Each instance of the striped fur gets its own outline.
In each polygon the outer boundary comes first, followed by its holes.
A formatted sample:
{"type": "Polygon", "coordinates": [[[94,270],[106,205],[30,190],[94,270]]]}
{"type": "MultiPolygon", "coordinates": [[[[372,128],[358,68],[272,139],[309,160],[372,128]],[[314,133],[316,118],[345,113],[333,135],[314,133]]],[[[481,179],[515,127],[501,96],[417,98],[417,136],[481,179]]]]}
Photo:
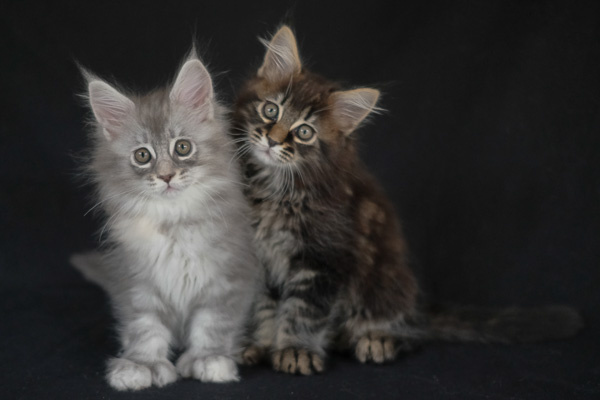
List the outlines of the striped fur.
{"type": "Polygon", "coordinates": [[[361,362],[385,362],[393,359],[399,351],[408,350],[414,341],[431,340],[504,341],[569,336],[581,326],[578,314],[570,308],[554,308],[514,312],[506,314],[491,312],[477,323],[466,314],[429,314],[417,310],[418,285],[408,263],[408,248],[392,206],[376,182],[357,158],[353,132],[370,112],[374,111],[379,93],[373,89],[358,89],[343,91],[336,84],[295,65],[301,65],[299,57],[295,62],[288,57],[298,54],[294,37],[289,28],[283,27],[274,37],[278,48],[267,46],[267,56],[257,75],[246,83],[239,93],[234,114],[235,136],[248,185],[246,194],[252,205],[252,216],[257,254],[264,267],[266,286],[254,309],[249,345],[244,354],[245,361],[252,364],[267,355],[276,370],[291,373],[308,374],[322,371],[327,349],[335,347],[352,351],[361,362]],[[526,319],[539,317],[532,337],[518,330],[526,319]],[[564,324],[559,334],[544,333],[548,323],[564,324]],[[309,126],[301,135],[300,127],[309,126]]]}

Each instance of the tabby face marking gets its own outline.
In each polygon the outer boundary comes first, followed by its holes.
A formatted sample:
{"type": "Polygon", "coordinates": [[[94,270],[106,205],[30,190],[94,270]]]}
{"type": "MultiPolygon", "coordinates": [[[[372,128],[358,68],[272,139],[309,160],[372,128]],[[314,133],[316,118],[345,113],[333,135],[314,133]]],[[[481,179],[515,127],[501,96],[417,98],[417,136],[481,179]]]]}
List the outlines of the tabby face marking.
{"type": "Polygon", "coordinates": [[[270,43],[264,42],[267,48],[263,66],[258,71],[256,76],[247,83],[240,93],[236,106],[237,127],[242,136],[238,142],[244,143],[244,151],[249,154],[261,165],[270,167],[297,171],[300,173],[321,170],[329,165],[343,163],[344,153],[352,146],[348,137],[374,108],[379,94],[378,90],[365,88],[346,91],[341,91],[338,85],[302,68],[294,37],[290,30],[284,26],[273,38],[270,43]]]}
{"type": "Polygon", "coordinates": [[[89,89],[90,105],[104,137],[98,138],[99,151],[95,161],[111,178],[110,190],[118,190],[133,200],[143,199],[161,202],[166,198],[176,197],[212,176],[218,157],[219,141],[212,132],[219,121],[214,118],[212,82],[203,65],[197,60],[189,60],[182,68],[173,87],[169,91],[165,88],[142,95],[123,94],[104,81],[90,75],[89,89]]]}
{"type": "Polygon", "coordinates": [[[188,138],[176,137],[167,142],[164,137],[159,140],[153,140],[149,142],[140,142],[135,144],[130,152],[130,163],[132,171],[139,178],[138,182],[132,184],[132,191],[135,186],[139,187],[140,192],[160,196],[173,196],[179,194],[197,181],[193,175],[200,173],[201,158],[197,155],[197,147],[192,139],[188,138]]]}
{"type": "Polygon", "coordinates": [[[316,116],[309,107],[298,111],[289,95],[282,93],[276,94],[254,102],[255,117],[247,127],[248,134],[248,140],[252,147],[252,153],[265,164],[274,166],[293,165],[301,162],[308,153],[316,151],[301,147],[309,146],[318,148],[318,122],[316,116]]]}

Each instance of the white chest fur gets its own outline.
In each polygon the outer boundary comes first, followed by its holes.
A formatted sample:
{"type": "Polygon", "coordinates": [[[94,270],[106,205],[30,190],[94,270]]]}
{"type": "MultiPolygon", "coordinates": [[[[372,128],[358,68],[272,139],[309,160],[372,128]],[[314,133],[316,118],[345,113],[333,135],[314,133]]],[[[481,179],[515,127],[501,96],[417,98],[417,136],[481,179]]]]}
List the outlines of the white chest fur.
{"type": "Polygon", "coordinates": [[[223,287],[223,278],[219,278],[227,269],[228,253],[219,250],[216,245],[223,234],[223,229],[208,221],[183,224],[157,224],[147,217],[138,217],[120,221],[115,225],[112,233],[116,235],[131,274],[136,292],[140,287],[154,294],[170,308],[182,311],[189,308],[190,302],[199,301],[218,286],[223,287]],[[214,283],[218,280],[218,285],[214,283]]]}

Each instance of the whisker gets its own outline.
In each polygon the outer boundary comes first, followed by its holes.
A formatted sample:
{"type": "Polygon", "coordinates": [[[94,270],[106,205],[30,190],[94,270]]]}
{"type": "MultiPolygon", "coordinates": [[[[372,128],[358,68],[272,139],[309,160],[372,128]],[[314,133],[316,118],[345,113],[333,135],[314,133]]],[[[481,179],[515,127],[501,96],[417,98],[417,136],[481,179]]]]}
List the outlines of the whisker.
{"type": "Polygon", "coordinates": [[[84,216],[87,216],[89,213],[100,205],[107,201],[119,196],[130,193],[136,190],[137,189],[130,188],[130,189],[114,194],[113,195],[103,199],[102,200],[98,202],[84,213],[84,216]]]}

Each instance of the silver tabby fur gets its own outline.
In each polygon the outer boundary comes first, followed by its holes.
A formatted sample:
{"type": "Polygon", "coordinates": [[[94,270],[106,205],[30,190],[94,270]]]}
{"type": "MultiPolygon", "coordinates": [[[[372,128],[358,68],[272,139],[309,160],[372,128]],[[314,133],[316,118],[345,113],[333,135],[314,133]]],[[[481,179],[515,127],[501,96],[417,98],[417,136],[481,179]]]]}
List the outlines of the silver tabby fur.
{"type": "Polygon", "coordinates": [[[90,105],[94,113],[93,152],[88,169],[97,189],[97,200],[107,217],[103,230],[108,238],[102,252],[74,256],[71,261],[90,280],[100,285],[108,292],[116,314],[122,353],[108,361],[107,381],[117,390],[133,390],[169,384],[181,376],[212,382],[237,381],[239,377],[235,359],[240,350],[240,339],[258,284],[259,275],[253,251],[247,204],[243,196],[238,167],[233,160],[234,154],[223,109],[214,98],[211,78],[201,62],[192,55],[183,65],[173,85],[142,96],[123,94],[87,72],[90,105]],[[179,139],[186,139],[193,148],[184,158],[173,149],[179,139]],[[153,159],[140,166],[133,153],[140,148],[147,149],[153,159]],[[173,348],[182,351],[176,363],[172,363],[173,348]]]}

